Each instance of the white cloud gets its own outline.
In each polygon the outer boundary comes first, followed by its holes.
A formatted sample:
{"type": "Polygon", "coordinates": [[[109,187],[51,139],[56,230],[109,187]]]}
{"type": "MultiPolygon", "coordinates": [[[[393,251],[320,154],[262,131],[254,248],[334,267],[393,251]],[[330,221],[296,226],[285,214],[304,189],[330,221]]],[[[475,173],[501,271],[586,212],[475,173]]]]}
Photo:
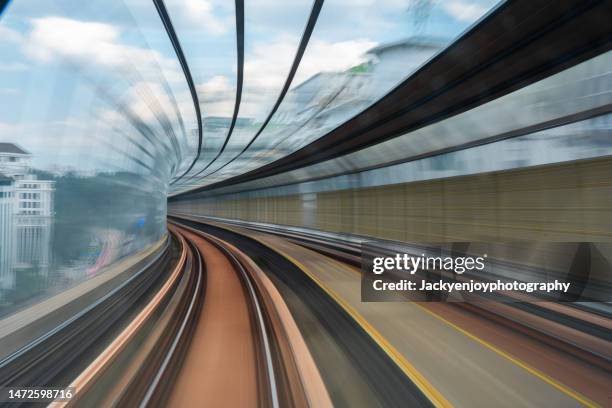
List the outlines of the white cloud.
{"type": "Polygon", "coordinates": [[[478,19],[488,11],[488,7],[479,4],[473,3],[469,3],[465,1],[459,0],[448,0],[441,2],[441,4],[445,11],[446,11],[457,20],[465,22],[472,22],[478,19]]]}
{"type": "Polygon", "coordinates": [[[213,95],[218,94],[228,93],[232,91],[232,87],[230,86],[229,81],[227,77],[222,75],[218,75],[213,77],[204,83],[200,84],[196,86],[198,93],[204,98],[208,98],[213,95]]]}
{"type": "Polygon", "coordinates": [[[261,42],[254,45],[252,52],[245,57],[244,71],[244,75],[246,86],[250,88],[254,87],[261,90],[279,88],[287,74],[289,69],[297,47],[298,41],[292,38],[285,38],[272,43],[265,43],[261,42]]]}
{"type": "Polygon", "coordinates": [[[180,0],[180,4],[176,7],[180,7],[186,19],[204,29],[209,33],[215,35],[225,34],[228,30],[226,22],[215,14],[215,8],[210,0],[180,0]]]}
{"type": "Polygon", "coordinates": [[[91,22],[84,22],[58,17],[47,17],[32,20],[33,28],[27,41],[25,52],[31,57],[45,62],[49,62],[58,57],[101,64],[105,66],[119,65],[123,59],[123,49],[115,43],[119,37],[119,31],[114,27],[107,24],[91,22]]]}
{"type": "Polygon", "coordinates": [[[89,66],[93,68],[118,68],[137,67],[140,75],[148,73],[155,75],[156,71],[153,67],[160,66],[167,79],[171,81],[183,79],[174,60],[162,56],[156,51],[124,44],[120,40],[120,30],[113,25],[95,22],[80,21],[61,17],[46,17],[32,20],[32,30],[25,41],[24,52],[31,58],[44,62],[49,62],[59,59],[66,59],[75,64],[89,66]]]}
{"type": "Polygon", "coordinates": [[[220,116],[229,117],[233,115],[236,92],[235,85],[230,83],[230,81],[226,76],[218,75],[211,78],[205,82],[196,86],[200,103],[202,107],[202,112],[203,116],[220,116]]]}
{"type": "MultiPolygon", "coordinates": [[[[240,112],[245,115],[260,117],[268,112],[281,89],[288,74],[295,55],[298,43],[297,39],[286,37],[272,43],[260,43],[255,45],[252,52],[245,57],[245,94],[240,112]]],[[[345,70],[364,61],[364,53],[378,43],[373,41],[362,39],[348,41],[330,42],[314,39],[309,44],[292,83],[293,88],[310,77],[320,72],[339,71],[345,70]]]]}
{"type": "Polygon", "coordinates": [[[364,53],[378,44],[373,41],[364,39],[336,42],[331,43],[315,39],[310,43],[298,70],[296,77],[293,84],[294,86],[307,79],[318,72],[341,71],[348,69],[365,61],[364,53]]]}
{"type": "MultiPolygon", "coordinates": [[[[329,42],[317,39],[313,39],[309,44],[300,64],[292,85],[296,85],[318,72],[335,71],[345,70],[364,61],[364,53],[378,43],[362,39],[337,42],[329,42]]],[[[298,41],[285,39],[269,44],[256,44],[252,54],[245,57],[245,79],[263,88],[280,88],[284,82],[288,74],[295,55],[298,41]]]]}
{"type": "MultiPolygon", "coordinates": [[[[157,67],[161,68],[164,77],[174,85],[173,90],[180,89],[176,97],[182,116],[188,127],[194,120],[193,105],[184,85],[184,76],[175,59],[166,58],[157,51],[126,44],[121,41],[122,32],[118,27],[105,23],[81,21],[59,17],[48,17],[32,20],[32,28],[24,42],[24,53],[34,60],[46,63],[52,63],[56,61],[68,61],[78,67],[85,68],[89,76],[97,79],[99,73],[104,79],[110,75],[119,78],[122,84],[128,83],[127,88],[116,89],[123,93],[122,98],[131,112],[145,122],[156,123],[156,115],[163,111],[172,122],[176,119],[175,108],[166,90],[162,85],[157,67]]],[[[96,112],[97,116],[108,123],[113,123],[123,118],[113,106],[105,107],[96,112]]],[[[110,86],[108,91],[113,92],[110,86]]]]}

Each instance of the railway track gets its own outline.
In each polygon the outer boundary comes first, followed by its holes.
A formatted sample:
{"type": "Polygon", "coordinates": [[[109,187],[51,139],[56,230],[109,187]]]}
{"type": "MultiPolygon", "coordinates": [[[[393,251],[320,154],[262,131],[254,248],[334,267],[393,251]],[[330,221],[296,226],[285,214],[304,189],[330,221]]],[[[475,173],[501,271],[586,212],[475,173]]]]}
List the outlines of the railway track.
{"type": "Polygon", "coordinates": [[[423,389],[407,376],[381,347],[331,298],[284,257],[264,246],[243,236],[224,229],[183,219],[179,220],[173,219],[178,224],[216,238],[239,248],[261,268],[278,289],[288,306],[308,344],[334,406],[427,406],[449,406],[443,397],[434,393],[428,394],[428,385],[423,389]]]}
{"type": "Polygon", "coordinates": [[[187,346],[188,338],[187,334],[196,312],[202,286],[202,269],[196,253],[192,252],[188,242],[175,231],[171,230],[172,235],[179,249],[178,261],[172,267],[164,270],[162,282],[151,295],[125,323],[121,330],[97,353],[95,358],[66,385],[74,389],[74,397],[66,403],[54,403],[50,406],[104,406],[108,404],[123,406],[146,405],[152,398],[164,394],[162,385],[172,374],[172,369],[180,360],[177,355],[187,346]],[[171,361],[168,356],[174,357],[171,361]]]}
{"type": "MultiPolygon", "coordinates": [[[[205,224],[195,220],[172,218],[169,225],[172,239],[164,252],[122,284],[50,332],[0,361],[0,379],[3,386],[37,386],[72,387],[76,396],[68,402],[54,402],[52,406],[237,406],[279,407],[326,406],[448,406],[449,402],[422,378],[412,376],[338,303],[281,253],[218,223],[205,224]]],[[[476,306],[434,303],[419,305],[438,318],[523,358],[534,362],[543,371],[563,370],[557,376],[583,393],[601,402],[610,373],[573,354],[563,352],[518,323],[491,310],[485,313],[476,306]],[[579,373],[590,381],[577,380],[573,372],[579,373]]],[[[355,263],[359,248],[351,241],[334,243],[332,238],[318,238],[303,232],[276,231],[262,226],[261,232],[272,234],[341,262],[358,273],[355,263]]],[[[579,318],[584,311],[571,309],[573,316],[579,318]]]]}
{"type": "MultiPolygon", "coordinates": [[[[52,329],[33,339],[0,361],[0,384],[4,387],[65,387],[90,362],[94,360],[97,354],[137,313],[140,307],[146,302],[162,283],[165,272],[176,262],[175,243],[169,241],[160,253],[144,266],[104,295],[91,301],[52,329]]],[[[80,297],[73,302],[85,302],[80,297]]],[[[11,402],[12,408],[20,404],[11,402]]],[[[69,303],[64,308],[72,308],[69,303]]]]}
{"type": "Polygon", "coordinates": [[[186,357],[166,398],[167,406],[247,406],[274,407],[331,406],[328,394],[317,368],[291,315],[282,299],[272,284],[252,260],[236,247],[223,240],[184,225],[174,225],[177,231],[198,250],[206,266],[206,292],[198,319],[186,357]]]}
{"type": "Polygon", "coordinates": [[[258,298],[243,267],[231,252],[220,242],[210,237],[205,237],[184,229],[179,229],[184,237],[194,246],[206,263],[206,294],[194,329],[192,345],[189,350],[185,362],[178,373],[175,385],[170,392],[168,402],[170,406],[193,406],[205,403],[214,406],[219,406],[225,403],[231,406],[247,406],[258,400],[258,406],[279,406],[275,373],[266,328],[258,298]]]}
{"type": "MultiPolygon", "coordinates": [[[[272,407],[332,406],[326,388],[301,334],[286,305],[272,283],[249,257],[227,242],[188,227],[170,225],[171,241],[163,254],[106,295],[44,335],[1,361],[0,381],[4,387],[38,387],[71,388],[73,396],[69,401],[53,402],[50,406],[191,406],[195,404],[272,407]]],[[[11,406],[32,404],[11,402],[11,406]]]]}
{"type": "MultiPolygon", "coordinates": [[[[605,343],[610,341],[600,333],[610,333],[610,320],[603,315],[568,304],[545,302],[531,303],[527,300],[521,303],[495,304],[491,302],[481,303],[442,303],[436,302],[422,303],[418,305],[436,317],[461,330],[478,341],[484,341],[509,356],[518,356],[519,360],[528,361],[536,367],[538,371],[555,378],[597,401],[605,401],[610,398],[608,386],[611,376],[609,347],[606,352],[605,343]]],[[[276,236],[346,264],[356,275],[360,275],[360,246],[348,240],[338,241],[326,236],[315,236],[302,231],[289,231],[283,228],[237,222],[226,223],[229,228],[237,227],[243,231],[258,231],[276,236]]],[[[214,225],[224,227],[222,220],[203,219],[199,222],[210,222],[214,225]]]]}
{"type": "MultiPolygon", "coordinates": [[[[194,404],[231,405],[271,407],[288,406],[332,406],[316,366],[286,306],[272,284],[250,259],[233,246],[214,237],[188,228],[170,225],[170,230],[180,250],[178,262],[156,287],[153,295],[125,320],[121,330],[115,331],[112,340],[96,347],[95,358],[90,359],[89,364],[66,381],[53,386],[72,387],[75,397],[68,402],[56,402],[51,406],[190,406],[194,404]]],[[[142,279],[133,281],[134,288],[148,289],[144,282],[149,277],[144,270],[142,279]]],[[[76,326],[75,333],[86,334],[82,325],[76,326]]],[[[129,293],[118,291],[117,296],[129,297],[129,293]]],[[[105,314],[94,305],[96,316],[105,314]]],[[[54,362],[53,355],[47,353],[44,358],[54,362]]],[[[21,384],[33,386],[26,378],[21,384]]]]}

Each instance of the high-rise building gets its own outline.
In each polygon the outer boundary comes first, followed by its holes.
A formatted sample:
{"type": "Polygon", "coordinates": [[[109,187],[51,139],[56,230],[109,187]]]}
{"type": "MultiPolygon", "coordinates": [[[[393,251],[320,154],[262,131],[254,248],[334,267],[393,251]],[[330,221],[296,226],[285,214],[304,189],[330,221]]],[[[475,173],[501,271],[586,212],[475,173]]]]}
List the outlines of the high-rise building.
{"type": "Polygon", "coordinates": [[[0,289],[12,289],[15,285],[15,273],[21,269],[34,268],[41,274],[46,275],[51,262],[51,239],[53,215],[53,203],[54,181],[38,180],[36,176],[30,173],[31,154],[14,143],[0,143],[0,289]]]}
{"type": "Polygon", "coordinates": [[[15,209],[15,204],[13,184],[13,179],[0,172],[0,289],[5,289],[14,287],[15,283],[14,268],[15,256],[14,247],[15,225],[14,221],[15,209]]]}

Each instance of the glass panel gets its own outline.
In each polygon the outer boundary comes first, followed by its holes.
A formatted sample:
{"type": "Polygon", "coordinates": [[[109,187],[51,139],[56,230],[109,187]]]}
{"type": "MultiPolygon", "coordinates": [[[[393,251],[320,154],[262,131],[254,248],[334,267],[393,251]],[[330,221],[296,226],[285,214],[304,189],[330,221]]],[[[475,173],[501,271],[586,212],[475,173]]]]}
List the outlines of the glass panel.
{"type": "Polygon", "coordinates": [[[188,92],[183,74],[159,18],[150,4],[97,1],[83,2],[77,0],[60,2],[11,2],[0,21],[0,52],[2,56],[0,84],[0,315],[11,313],[35,301],[99,274],[124,258],[148,247],[166,235],[166,194],[168,181],[181,164],[192,159],[195,121],[193,105],[173,102],[188,92]]]}
{"type": "Polygon", "coordinates": [[[280,158],[319,138],[340,124],[354,116],[378,100],[433,56],[442,50],[476,21],[496,5],[497,1],[487,0],[468,2],[400,1],[354,2],[349,5],[341,2],[325,2],[313,34],[289,92],[272,120],[254,144],[240,158],[218,172],[212,172],[198,184],[210,184],[262,166],[280,158]]]}
{"type": "MultiPolygon", "coordinates": [[[[501,171],[602,157],[612,156],[612,113],[581,121],[487,144],[376,169],[318,179],[327,169],[323,168],[321,174],[314,175],[315,181],[296,181],[292,184],[286,184],[288,180],[274,180],[282,185],[271,187],[275,184],[271,180],[256,180],[240,187],[233,186],[194,196],[215,199],[251,199],[265,197],[327,192],[349,189],[357,189],[446,178],[501,171]]],[[[171,203],[171,207],[180,207],[182,202],[171,203]]]]}
{"type": "MultiPolygon", "coordinates": [[[[208,84],[202,84],[201,90],[205,98],[228,108],[222,116],[212,115],[204,121],[204,139],[209,141],[202,163],[190,172],[190,177],[186,176],[173,187],[174,191],[186,185],[197,185],[201,179],[206,177],[236,156],[257,132],[273,107],[280,93],[290,69],[303,31],[310,13],[312,2],[303,0],[292,2],[245,2],[244,19],[244,82],[239,113],[233,133],[223,154],[206,170],[202,171],[216,154],[230,124],[235,95],[228,87],[225,80],[215,73],[208,84]],[[216,141],[210,142],[212,136],[216,141]]],[[[214,52],[225,45],[216,43],[211,45],[214,52]]],[[[204,112],[208,107],[203,103],[204,112]]],[[[231,62],[235,67],[235,57],[231,62]]]]}
{"type": "MultiPolygon", "coordinates": [[[[530,133],[533,126],[550,126],[551,122],[571,120],[572,115],[596,111],[612,103],[612,73],[609,68],[612,64],[612,52],[607,52],[589,60],[504,96],[465,112],[389,140],[343,156],[287,172],[224,188],[214,191],[236,191],[276,185],[282,185],[334,176],[403,161],[408,161],[415,157],[434,154],[443,150],[515,134],[530,133]],[[491,121],[491,116],[497,120],[491,121]]],[[[556,150],[546,151],[554,155],[556,150]]],[[[579,152],[573,152],[580,158],[579,152]]]]}
{"type": "MultiPolygon", "coordinates": [[[[203,143],[198,161],[191,170],[190,174],[200,171],[217,155],[227,137],[234,109],[236,90],[237,61],[236,48],[236,31],[234,2],[219,2],[215,3],[192,1],[184,2],[167,2],[167,7],[190,69],[197,90],[203,122],[203,143]]],[[[187,105],[193,103],[190,94],[179,95],[179,103],[187,105]]],[[[192,162],[186,162],[177,177],[183,173],[192,162]]],[[[192,145],[189,149],[196,150],[198,145],[192,145]]],[[[155,12],[154,7],[149,7],[148,10],[155,12]]],[[[194,128],[191,132],[198,132],[194,128]]]]}

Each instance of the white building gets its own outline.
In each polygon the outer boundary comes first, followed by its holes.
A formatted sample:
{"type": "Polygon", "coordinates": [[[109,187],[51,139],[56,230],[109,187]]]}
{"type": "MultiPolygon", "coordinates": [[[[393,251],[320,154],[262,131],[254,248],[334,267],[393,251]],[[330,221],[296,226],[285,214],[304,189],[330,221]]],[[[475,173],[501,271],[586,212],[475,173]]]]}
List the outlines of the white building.
{"type": "Polygon", "coordinates": [[[272,120],[274,124],[285,125],[299,125],[308,122],[309,126],[303,133],[294,135],[293,140],[305,137],[315,129],[329,130],[359,113],[378,100],[414,72],[429,59],[445,47],[446,40],[428,37],[413,37],[394,42],[382,44],[364,52],[362,64],[341,72],[319,72],[291,89],[272,120]]]}
{"type": "Polygon", "coordinates": [[[35,178],[26,176],[26,178],[15,181],[14,187],[17,198],[17,214],[15,218],[16,226],[16,268],[24,268],[36,266],[45,276],[50,265],[50,249],[53,213],[53,202],[54,182],[39,180],[35,178]]]}
{"type": "Polygon", "coordinates": [[[0,289],[12,288],[15,284],[14,266],[15,260],[14,242],[15,230],[14,216],[15,212],[15,204],[13,184],[13,179],[1,173],[0,174],[0,289]]]}
{"type": "Polygon", "coordinates": [[[33,175],[29,173],[31,154],[13,143],[0,143],[0,175],[0,204],[0,289],[12,289],[15,285],[15,273],[20,269],[35,267],[41,274],[46,275],[51,262],[50,250],[53,215],[53,203],[54,181],[39,180],[33,175]]]}
{"type": "Polygon", "coordinates": [[[367,68],[371,78],[368,82],[368,86],[363,89],[364,94],[373,100],[377,100],[387,93],[401,81],[409,76],[427,61],[440,51],[446,47],[448,41],[443,39],[431,37],[412,37],[395,42],[382,44],[369,50],[366,54],[366,58],[368,59],[367,68]]]}

